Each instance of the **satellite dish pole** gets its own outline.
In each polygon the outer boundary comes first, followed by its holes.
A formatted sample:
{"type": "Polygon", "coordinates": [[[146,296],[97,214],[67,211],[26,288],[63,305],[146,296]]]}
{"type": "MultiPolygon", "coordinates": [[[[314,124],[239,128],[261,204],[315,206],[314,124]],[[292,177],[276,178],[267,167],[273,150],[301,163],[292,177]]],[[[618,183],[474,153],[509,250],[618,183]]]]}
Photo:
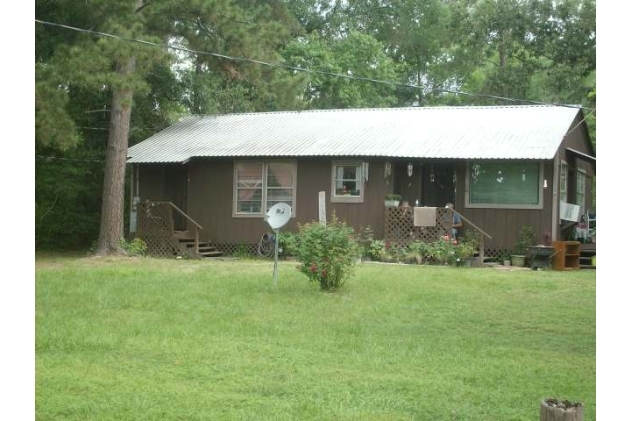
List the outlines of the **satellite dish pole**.
{"type": "Polygon", "coordinates": [[[278,258],[279,238],[279,229],[288,223],[292,212],[291,207],[285,203],[278,203],[270,208],[266,215],[266,219],[269,226],[274,230],[275,238],[274,267],[273,277],[274,287],[278,286],[277,285],[278,258]]]}
{"type": "Polygon", "coordinates": [[[273,280],[274,288],[278,287],[277,286],[278,261],[279,236],[279,229],[275,229],[275,250],[274,263],[273,276],[273,280]]]}

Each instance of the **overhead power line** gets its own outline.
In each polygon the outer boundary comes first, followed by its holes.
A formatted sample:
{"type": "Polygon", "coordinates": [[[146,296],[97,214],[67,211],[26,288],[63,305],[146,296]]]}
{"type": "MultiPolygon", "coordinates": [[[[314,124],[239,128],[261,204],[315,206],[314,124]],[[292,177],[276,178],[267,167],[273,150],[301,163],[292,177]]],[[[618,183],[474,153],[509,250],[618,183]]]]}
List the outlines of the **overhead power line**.
{"type": "Polygon", "coordinates": [[[38,159],[46,161],[58,161],[79,162],[102,163],[106,161],[103,159],[78,158],[68,158],[51,156],[35,155],[36,159],[38,159]]]}
{"type": "MultiPolygon", "coordinates": [[[[130,127],[130,130],[154,130],[158,131],[162,130],[167,127],[130,127]]],[[[109,130],[111,129],[104,127],[95,127],[79,126],[76,128],[87,130],[110,131],[109,130]]]]}
{"type": "MultiPolygon", "coordinates": [[[[149,41],[115,35],[97,31],[84,29],[62,24],[35,19],[35,22],[45,25],[57,27],[119,40],[138,43],[154,47],[170,49],[200,55],[205,55],[232,61],[250,63],[277,68],[312,74],[318,74],[348,79],[388,85],[393,86],[416,89],[422,89],[422,87],[416,85],[377,79],[375,79],[345,74],[309,69],[277,63],[272,63],[259,60],[242,57],[236,57],[212,52],[188,49],[188,48],[157,43],[149,41]]],[[[441,89],[435,89],[439,92],[467,96],[538,105],[557,106],[571,108],[583,109],[591,111],[595,111],[595,109],[578,105],[553,103],[504,97],[490,94],[470,93],[461,91],[441,89]]]]}

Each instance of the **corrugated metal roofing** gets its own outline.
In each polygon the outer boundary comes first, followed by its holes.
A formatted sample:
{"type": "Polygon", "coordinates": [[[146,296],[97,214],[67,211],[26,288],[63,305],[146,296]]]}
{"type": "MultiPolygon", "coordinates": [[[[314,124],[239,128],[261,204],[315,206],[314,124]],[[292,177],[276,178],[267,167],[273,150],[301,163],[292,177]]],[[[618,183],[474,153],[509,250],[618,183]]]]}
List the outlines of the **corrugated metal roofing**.
{"type": "Polygon", "coordinates": [[[302,157],[333,156],[476,159],[552,159],[578,113],[579,109],[559,106],[482,106],[478,107],[432,107],[299,111],[236,114],[188,117],[128,149],[128,163],[184,162],[195,157],[302,157]]]}

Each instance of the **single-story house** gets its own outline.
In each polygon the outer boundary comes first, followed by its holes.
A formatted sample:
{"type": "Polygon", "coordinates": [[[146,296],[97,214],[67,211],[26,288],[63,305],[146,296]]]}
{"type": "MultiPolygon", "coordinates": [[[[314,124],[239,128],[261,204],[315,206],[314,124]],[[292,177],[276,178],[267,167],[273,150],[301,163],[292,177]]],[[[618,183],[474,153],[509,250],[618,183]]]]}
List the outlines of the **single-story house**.
{"type": "MultiPolygon", "coordinates": [[[[567,239],[579,215],[595,212],[593,194],[596,160],[582,111],[578,106],[523,106],[478,106],[294,111],[190,116],[128,149],[128,162],[132,167],[131,200],[136,204],[150,202],[171,202],[176,209],[172,226],[175,231],[199,230],[199,237],[228,252],[240,246],[257,244],[264,233],[271,231],[264,219],[267,210],[278,201],[288,203],[292,209],[292,218],[284,230],[296,232],[297,224],[319,220],[319,192],[324,192],[327,218],[333,213],[357,230],[370,227],[376,239],[386,237],[384,198],[389,193],[397,193],[412,207],[442,207],[452,201],[455,210],[488,235],[485,244],[486,254],[491,256],[512,248],[522,225],[531,225],[542,242],[567,239]]],[[[131,231],[136,231],[137,205],[132,208],[131,231]]]]}

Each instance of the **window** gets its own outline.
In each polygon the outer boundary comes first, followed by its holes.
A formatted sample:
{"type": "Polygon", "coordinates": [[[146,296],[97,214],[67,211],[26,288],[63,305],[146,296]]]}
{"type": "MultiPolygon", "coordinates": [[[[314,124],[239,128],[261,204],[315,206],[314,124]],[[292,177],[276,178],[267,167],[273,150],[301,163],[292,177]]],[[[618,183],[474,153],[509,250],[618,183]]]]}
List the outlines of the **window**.
{"type": "Polygon", "coordinates": [[[586,176],[584,172],[578,171],[576,175],[577,176],[576,181],[576,204],[581,206],[581,212],[585,212],[585,204],[586,182],[586,176]]]}
{"type": "Polygon", "coordinates": [[[568,199],[568,167],[566,163],[562,161],[561,165],[560,176],[560,194],[559,196],[561,201],[567,203],[568,199]]]}
{"type": "Polygon", "coordinates": [[[283,202],[291,206],[293,215],[295,215],[296,166],[295,162],[271,162],[267,163],[255,162],[236,162],[234,166],[234,201],[233,216],[251,216],[262,217],[274,204],[283,202]]]}
{"type": "Polygon", "coordinates": [[[468,165],[467,190],[467,207],[487,208],[492,207],[501,208],[542,209],[542,167],[539,162],[525,161],[520,162],[472,162],[468,165]]]}
{"type": "Polygon", "coordinates": [[[363,203],[364,190],[363,185],[364,184],[362,166],[362,162],[334,162],[332,169],[332,185],[331,202],[338,202],[363,203]]]}

